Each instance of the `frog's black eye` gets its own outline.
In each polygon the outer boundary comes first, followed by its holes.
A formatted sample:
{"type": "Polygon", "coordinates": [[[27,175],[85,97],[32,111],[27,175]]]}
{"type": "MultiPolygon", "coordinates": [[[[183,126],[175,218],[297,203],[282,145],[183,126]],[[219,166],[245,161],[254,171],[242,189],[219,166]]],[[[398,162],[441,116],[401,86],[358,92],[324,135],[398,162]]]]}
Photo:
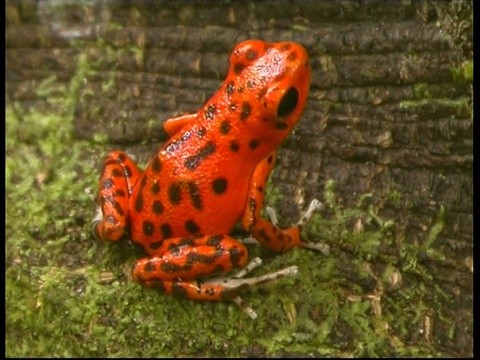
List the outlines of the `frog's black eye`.
{"type": "Polygon", "coordinates": [[[291,87],[285,94],[280,102],[277,112],[277,117],[282,118],[284,118],[291,114],[295,109],[298,103],[299,96],[298,89],[291,87]]]}

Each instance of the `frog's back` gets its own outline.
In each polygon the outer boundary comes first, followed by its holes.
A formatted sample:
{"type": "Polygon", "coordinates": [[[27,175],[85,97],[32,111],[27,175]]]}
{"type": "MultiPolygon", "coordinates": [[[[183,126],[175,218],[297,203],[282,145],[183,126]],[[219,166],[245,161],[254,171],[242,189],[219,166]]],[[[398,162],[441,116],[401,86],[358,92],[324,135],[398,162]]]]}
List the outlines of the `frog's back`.
{"type": "Polygon", "coordinates": [[[248,41],[237,45],[231,56],[228,76],[218,91],[190,121],[167,142],[150,162],[131,194],[129,210],[132,239],[146,243],[160,243],[163,239],[198,234],[229,233],[241,216],[246,205],[248,187],[252,173],[257,165],[272,152],[291,131],[301,114],[308,94],[310,72],[307,53],[303,47],[293,43],[266,43],[259,41],[248,41]]]}

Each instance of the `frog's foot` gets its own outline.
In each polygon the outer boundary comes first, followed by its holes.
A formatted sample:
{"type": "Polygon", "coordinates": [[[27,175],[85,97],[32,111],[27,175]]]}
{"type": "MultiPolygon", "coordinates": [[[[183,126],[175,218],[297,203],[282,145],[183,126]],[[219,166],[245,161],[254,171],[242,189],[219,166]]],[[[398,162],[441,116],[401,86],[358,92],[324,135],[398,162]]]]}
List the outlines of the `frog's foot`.
{"type": "MultiPolygon", "coordinates": [[[[314,198],[310,204],[306,212],[300,219],[295,226],[300,228],[305,225],[310,221],[312,217],[315,212],[320,211],[324,209],[324,205],[318,200],[314,198]]],[[[308,248],[322,252],[322,253],[327,256],[330,254],[329,245],[322,243],[316,243],[301,241],[299,246],[308,248]]],[[[278,226],[278,219],[276,213],[274,209],[270,207],[266,207],[266,211],[270,219],[270,221],[274,226],[278,226]]]]}
{"type": "Polygon", "coordinates": [[[251,278],[244,279],[243,277],[249,272],[263,263],[260,258],[256,258],[243,269],[239,271],[236,275],[229,277],[225,276],[212,278],[202,282],[203,286],[222,286],[222,298],[235,302],[251,319],[255,319],[258,317],[256,312],[244,302],[238,294],[254,286],[271,282],[284,277],[290,277],[298,275],[298,270],[297,266],[288,267],[278,271],[251,278]]]}

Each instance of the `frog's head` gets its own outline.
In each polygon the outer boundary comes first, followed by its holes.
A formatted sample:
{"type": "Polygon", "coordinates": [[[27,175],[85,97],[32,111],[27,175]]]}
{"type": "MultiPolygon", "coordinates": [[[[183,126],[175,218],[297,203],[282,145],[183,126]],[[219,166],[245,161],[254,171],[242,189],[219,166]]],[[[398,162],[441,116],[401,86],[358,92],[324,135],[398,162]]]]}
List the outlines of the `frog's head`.
{"type": "Polygon", "coordinates": [[[301,116],[307,100],[310,84],[310,70],[308,54],[304,47],[296,43],[290,42],[268,43],[257,40],[250,40],[238,44],[233,51],[230,60],[230,67],[227,79],[224,85],[224,90],[229,97],[230,104],[235,104],[237,113],[241,120],[256,134],[276,144],[283,140],[290,132],[301,116]]]}

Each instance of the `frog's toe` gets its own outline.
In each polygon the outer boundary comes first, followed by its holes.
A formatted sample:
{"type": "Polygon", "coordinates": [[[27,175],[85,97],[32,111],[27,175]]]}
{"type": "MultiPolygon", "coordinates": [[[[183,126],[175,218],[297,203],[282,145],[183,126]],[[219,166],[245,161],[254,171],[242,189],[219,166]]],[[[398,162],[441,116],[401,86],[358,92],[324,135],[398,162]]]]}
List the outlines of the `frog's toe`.
{"type": "Polygon", "coordinates": [[[242,278],[254,269],[258,267],[262,264],[262,262],[261,258],[257,257],[251,261],[242,269],[237,272],[232,278],[234,278],[238,279],[242,278]]]}
{"type": "Polygon", "coordinates": [[[330,248],[328,244],[322,243],[318,243],[306,242],[302,241],[301,244],[302,247],[308,248],[314,250],[319,251],[325,255],[325,256],[329,256],[330,254],[330,248]]]}
{"type": "MultiPolygon", "coordinates": [[[[323,210],[325,207],[321,202],[314,198],[310,204],[306,212],[300,219],[297,224],[298,227],[301,227],[307,224],[311,219],[314,213],[323,210]]],[[[320,243],[315,243],[302,241],[300,244],[303,247],[311,249],[322,252],[326,256],[330,255],[330,248],[328,244],[320,243]]]]}
{"type": "Polygon", "coordinates": [[[104,217],[102,209],[99,207],[97,207],[94,214],[92,221],[92,232],[94,236],[97,240],[114,241],[120,239],[123,235],[125,231],[123,224],[118,221],[114,216],[110,215],[104,217]]]}
{"type": "Polygon", "coordinates": [[[267,213],[269,217],[270,221],[274,226],[278,226],[278,220],[275,209],[274,209],[271,207],[266,207],[265,210],[267,213]]]}
{"type": "Polygon", "coordinates": [[[306,225],[311,219],[314,213],[322,210],[325,208],[323,204],[318,200],[314,198],[310,204],[306,212],[300,219],[297,223],[296,225],[300,227],[306,225]]]}
{"type": "Polygon", "coordinates": [[[101,240],[101,238],[98,232],[98,226],[103,220],[103,214],[101,209],[100,206],[97,206],[95,210],[94,216],[93,216],[91,224],[92,224],[92,232],[94,236],[97,240],[101,240]]]}
{"type": "Polygon", "coordinates": [[[244,312],[253,320],[257,319],[258,317],[257,313],[239,296],[236,297],[231,300],[238,305],[242,310],[244,312]]]}

